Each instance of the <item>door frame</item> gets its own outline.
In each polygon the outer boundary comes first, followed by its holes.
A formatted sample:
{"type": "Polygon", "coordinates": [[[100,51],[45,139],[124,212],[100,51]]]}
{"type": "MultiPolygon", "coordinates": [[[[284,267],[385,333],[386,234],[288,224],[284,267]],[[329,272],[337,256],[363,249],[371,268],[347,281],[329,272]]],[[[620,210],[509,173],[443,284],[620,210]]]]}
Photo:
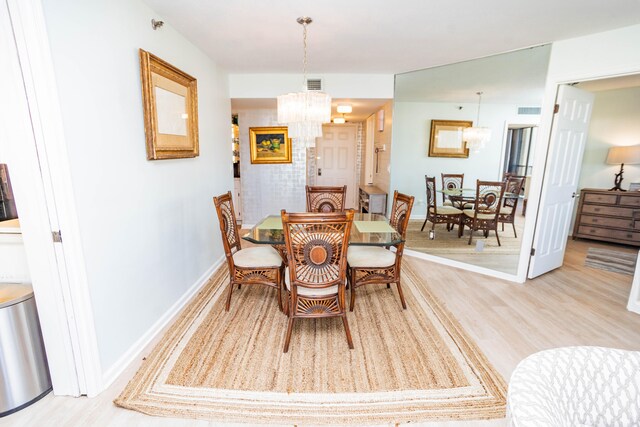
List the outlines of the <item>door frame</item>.
{"type": "Polygon", "coordinates": [[[76,396],[82,395],[95,396],[103,390],[102,372],[78,221],[58,95],[53,64],[42,7],[40,0],[3,0],[0,11],[2,21],[11,23],[2,30],[1,58],[6,58],[4,78],[0,85],[11,101],[12,108],[3,108],[7,120],[1,130],[7,138],[4,146],[11,164],[14,188],[33,284],[53,386],[54,394],[76,396]],[[54,243],[51,234],[60,230],[63,242],[54,243]]]}
{"type": "Polygon", "coordinates": [[[535,212],[534,221],[526,222],[523,237],[523,244],[518,269],[518,282],[524,282],[529,276],[529,270],[532,258],[531,251],[534,247],[536,233],[541,231],[537,225],[540,207],[548,189],[544,184],[545,176],[548,172],[547,157],[550,151],[551,134],[553,123],[554,109],[560,86],[565,84],[640,74],[640,67],[632,66],[623,69],[610,65],[612,72],[608,69],[584,73],[580,72],[572,72],[562,76],[549,76],[546,89],[539,129],[539,134],[536,146],[534,165],[531,180],[531,188],[527,205],[527,212],[535,212]]]}
{"type": "MultiPolygon", "coordinates": [[[[347,126],[355,130],[355,135],[354,144],[355,142],[353,163],[352,165],[354,169],[354,179],[352,183],[346,185],[353,185],[354,190],[353,194],[354,194],[352,202],[356,210],[358,206],[358,191],[359,185],[358,185],[360,177],[359,172],[360,172],[357,168],[357,161],[359,153],[359,150],[361,150],[358,145],[358,124],[354,123],[347,123],[345,124],[327,124],[323,125],[323,128],[339,129],[343,129],[347,126]]],[[[316,148],[315,152],[316,158],[318,155],[318,148],[316,143],[316,148]]],[[[316,162],[316,171],[314,172],[317,177],[317,159],[316,162]]],[[[362,163],[360,167],[365,167],[362,163]]]]}

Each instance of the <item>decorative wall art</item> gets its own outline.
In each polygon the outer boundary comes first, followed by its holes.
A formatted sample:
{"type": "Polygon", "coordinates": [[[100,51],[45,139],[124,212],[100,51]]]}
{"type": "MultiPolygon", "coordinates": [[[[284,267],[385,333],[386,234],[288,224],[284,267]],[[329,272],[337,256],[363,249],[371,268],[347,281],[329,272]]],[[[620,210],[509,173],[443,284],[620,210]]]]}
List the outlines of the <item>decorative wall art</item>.
{"type": "Polygon", "coordinates": [[[463,139],[463,129],[472,126],[473,122],[469,121],[435,120],[431,120],[431,130],[428,156],[433,157],[469,158],[469,151],[463,139]]]}
{"type": "Polygon", "coordinates": [[[197,93],[197,80],[170,64],[150,53],[140,49],[140,60],[147,155],[148,160],[170,159],[195,157],[199,155],[197,93]]]}
{"type": "Polygon", "coordinates": [[[288,136],[288,130],[286,126],[284,127],[253,127],[249,129],[251,161],[252,164],[267,164],[292,163],[292,144],[291,140],[288,136]]]}

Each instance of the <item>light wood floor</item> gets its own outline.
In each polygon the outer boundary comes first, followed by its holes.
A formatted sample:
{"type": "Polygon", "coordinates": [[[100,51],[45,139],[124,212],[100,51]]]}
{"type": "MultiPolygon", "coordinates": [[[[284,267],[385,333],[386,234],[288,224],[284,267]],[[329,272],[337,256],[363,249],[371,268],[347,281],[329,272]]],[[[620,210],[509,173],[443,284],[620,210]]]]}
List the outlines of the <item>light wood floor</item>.
{"type": "MultiPolygon", "coordinates": [[[[521,285],[515,284],[417,259],[405,258],[407,262],[420,271],[430,287],[456,317],[498,370],[508,379],[518,362],[528,355],[540,350],[554,347],[574,345],[592,345],[639,350],[640,346],[640,315],[626,311],[626,304],[632,280],[630,276],[584,267],[584,259],[588,246],[606,246],[586,241],[569,241],[564,267],[521,285]]],[[[117,408],[111,403],[138,367],[139,362],[134,364],[111,387],[96,398],[72,398],[48,396],[30,407],[13,415],[0,419],[0,426],[209,426],[219,424],[200,421],[151,417],[132,411],[117,408]]],[[[504,426],[504,419],[480,422],[448,423],[433,423],[428,425],[439,426],[504,426]]],[[[616,247],[616,249],[634,251],[634,249],[616,247]]]]}

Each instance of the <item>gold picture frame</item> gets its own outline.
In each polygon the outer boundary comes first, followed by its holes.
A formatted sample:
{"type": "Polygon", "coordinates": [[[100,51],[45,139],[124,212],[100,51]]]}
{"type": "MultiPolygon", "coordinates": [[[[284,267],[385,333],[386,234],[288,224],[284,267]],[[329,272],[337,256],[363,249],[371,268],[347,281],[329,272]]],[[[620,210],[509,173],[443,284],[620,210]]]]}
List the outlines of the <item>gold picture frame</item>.
{"type": "Polygon", "coordinates": [[[144,114],[147,160],[155,160],[197,157],[199,155],[197,93],[197,80],[193,77],[147,51],[139,49],[144,114]]]}
{"type": "Polygon", "coordinates": [[[292,162],[292,142],[288,135],[288,128],[286,127],[253,127],[249,129],[250,143],[250,160],[252,164],[279,164],[292,162]]]}
{"type": "Polygon", "coordinates": [[[462,137],[463,128],[472,127],[473,121],[439,120],[431,120],[431,125],[429,149],[428,153],[429,157],[469,158],[469,151],[462,137]]]}

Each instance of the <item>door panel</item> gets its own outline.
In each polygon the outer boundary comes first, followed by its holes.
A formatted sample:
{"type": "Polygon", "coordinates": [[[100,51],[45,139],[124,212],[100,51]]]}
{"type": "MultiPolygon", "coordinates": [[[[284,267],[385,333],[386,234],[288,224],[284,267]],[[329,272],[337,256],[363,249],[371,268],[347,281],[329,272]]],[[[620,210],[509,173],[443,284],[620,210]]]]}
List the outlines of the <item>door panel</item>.
{"type": "Polygon", "coordinates": [[[356,126],[342,125],[340,126],[327,126],[323,127],[323,136],[316,141],[316,152],[319,153],[317,161],[316,182],[317,185],[331,186],[340,186],[347,185],[346,204],[346,208],[355,208],[356,190],[357,186],[356,171],[356,147],[357,143],[356,134],[356,126]]]}
{"type": "Polygon", "coordinates": [[[574,204],[593,103],[594,94],[569,86],[564,85],[559,88],[557,100],[560,109],[554,118],[551,133],[551,138],[538,217],[534,239],[535,254],[530,260],[529,279],[562,266],[574,204]]]}

